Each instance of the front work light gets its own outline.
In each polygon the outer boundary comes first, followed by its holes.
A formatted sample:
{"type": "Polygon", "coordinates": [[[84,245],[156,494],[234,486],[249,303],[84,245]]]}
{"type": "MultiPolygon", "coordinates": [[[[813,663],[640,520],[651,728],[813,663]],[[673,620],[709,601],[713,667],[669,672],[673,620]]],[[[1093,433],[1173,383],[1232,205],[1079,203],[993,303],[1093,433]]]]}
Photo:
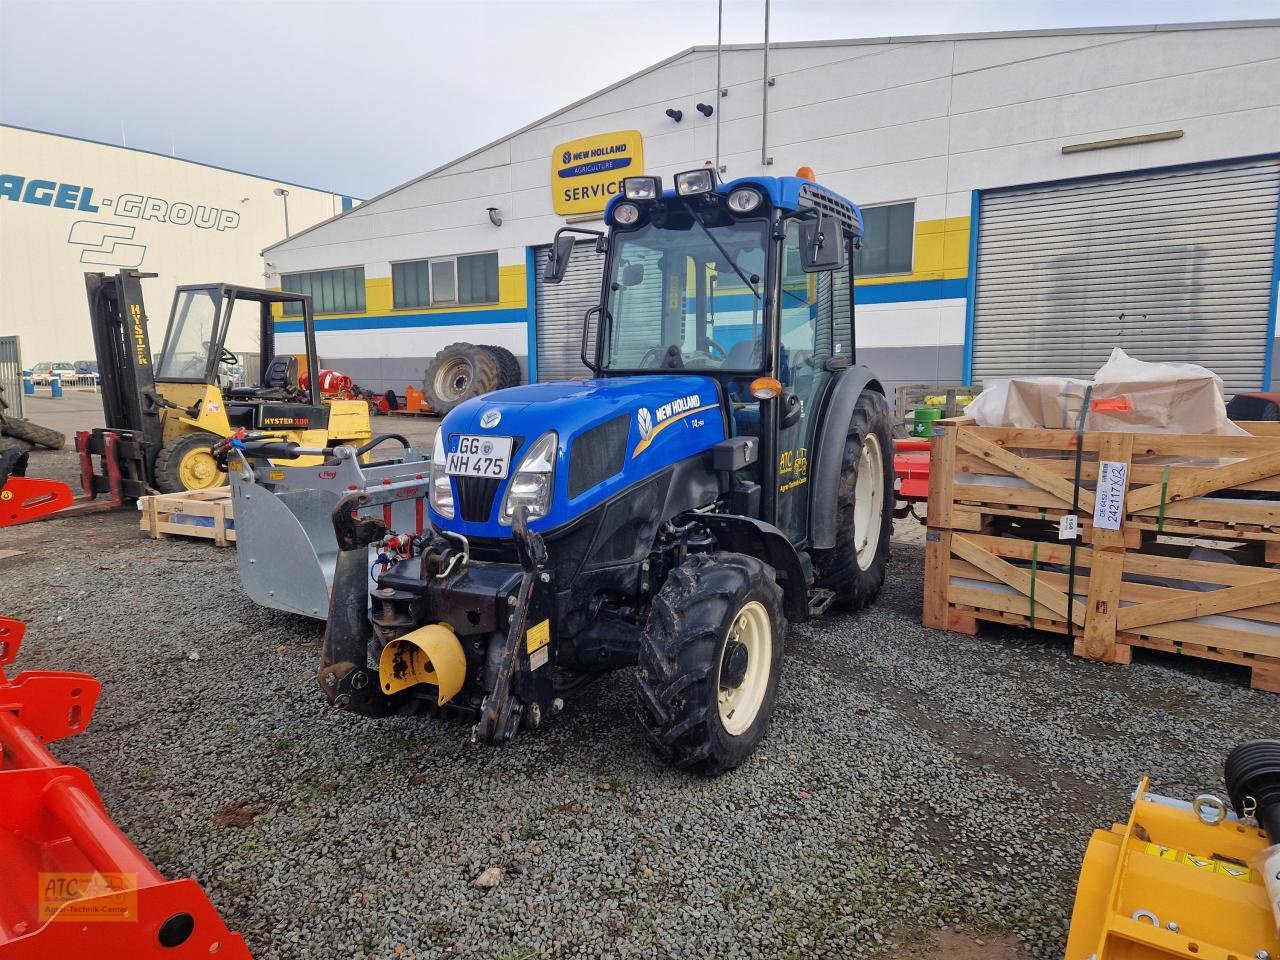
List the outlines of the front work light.
{"type": "Polygon", "coordinates": [[[510,480],[498,520],[504,525],[512,525],[516,508],[523,503],[528,509],[529,520],[545,516],[550,512],[554,481],[554,468],[558,447],[558,434],[554,431],[548,431],[540,436],[530,447],[523,457],[517,470],[510,480]]]}
{"type": "Polygon", "coordinates": [[[661,195],[661,181],[659,177],[645,177],[629,177],[623,179],[623,195],[630,200],[655,200],[661,195]]]}
{"type": "Polygon", "coordinates": [[[630,226],[636,223],[640,217],[640,209],[635,203],[627,202],[622,202],[615,206],[613,213],[613,217],[616,223],[625,226],[630,226]]]}
{"type": "Polygon", "coordinates": [[[711,193],[715,187],[713,171],[706,168],[694,170],[676,174],[675,179],[676,192],[682,196],[690,196],[711,193]]]}
{"type": "Polygon", "coordinates": [[[752,188],[746,187],[741,187],[734,190],[729,194],[727,204],[732,212],[744,214],[753,211],[761,204],[763,198],[760,192],[752,188]]]}

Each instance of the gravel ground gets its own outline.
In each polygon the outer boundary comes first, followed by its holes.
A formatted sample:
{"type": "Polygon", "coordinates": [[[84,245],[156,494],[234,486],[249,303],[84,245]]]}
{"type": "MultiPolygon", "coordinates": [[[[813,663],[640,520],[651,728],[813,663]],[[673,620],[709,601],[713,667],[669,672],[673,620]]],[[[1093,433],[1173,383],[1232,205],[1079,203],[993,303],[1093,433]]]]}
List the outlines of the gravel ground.
{"type": "MultiPolygon", "coordinates": [[[[321,624],[253,606],[241,594],[231,553],[199,541],[140,541],[136,514],[125,512],[3,531],[0,545],[28,552],[0,562],[0,611],[30,623],[20,667],[84,670],[105,682],[90,731],[56,746],[59,757],[89,769],[115,819],[168,876],[194,875],[258,958],[439,957],[961,957],[1061,957],[1078,868],[1090,830],[1127,815],[1129,791],[1145,773],[1163,793],[1184,797],[1220,786],[1221,760],[1237,740],[1277,734],[1277,698],[1249,690],[1242,671],[1139,652],[1132,667],[1109,667],[1073,658],[1061,638],[990,628],[972,639],[920,627],[922,549],[918,526],[903,526],[885,593],[874,609],[790,630],[779,708],[758,756],[733,774],[707,781],[667,770],[648,750],[631,716],[629,683],[620,673],[580,691],[561,717],[501,750],[472,747],[465,729],[423,717],[374,722],[330,711],[313,683],[321,624]],[[472,883],[492,866],[502,869],[502,882],[487,891],[472,883]]],[[[32,474],[73,476],[70,454],[34,454],[32,474]]]]}

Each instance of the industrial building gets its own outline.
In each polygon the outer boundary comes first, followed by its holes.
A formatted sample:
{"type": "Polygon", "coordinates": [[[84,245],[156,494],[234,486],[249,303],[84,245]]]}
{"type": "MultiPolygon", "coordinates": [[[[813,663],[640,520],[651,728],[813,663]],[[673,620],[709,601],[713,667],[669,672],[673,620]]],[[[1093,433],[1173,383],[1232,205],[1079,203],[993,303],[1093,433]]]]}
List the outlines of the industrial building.
{"type": "Polygon", "coordinates": [[[1011,374],[1092,374],[1116,344],[1145,359],[1195,359],[1218,371],[1232,391],[1272,383],[1277,291],[1277,202],[1280,197],[1280,20],[731,46],[693,47],[264,251],[268,282],[315,295],[321,360],[380,390],[419,382],[428,358],[453,341],[492,343],[517,352],[531,381],[578,376],[583,314],[598,299],[602,258],[584,245],[563,285],[544,287],[539,272],[554,231],[568,221],[591,226],[624,174],[662,175],[716,163],[722,178],[791,173],[801,166],[863,206],[867,233],[857,261],[857,352],[889,385],[907,382],[977,382],[1011,374]]]}
{"type": "Polygon", "coordinates": [[[0,337],[18,336],[25,367],[41,362],[78,361],[95,356],[85,300],[84,272],[133,268],[159,275],[145,286],[155,336],[160,336],[176,284],[216,281],[263,286],[261,247],[353,207],[351,197],[155,153],[0,124],[0,312],[0,337]]]}

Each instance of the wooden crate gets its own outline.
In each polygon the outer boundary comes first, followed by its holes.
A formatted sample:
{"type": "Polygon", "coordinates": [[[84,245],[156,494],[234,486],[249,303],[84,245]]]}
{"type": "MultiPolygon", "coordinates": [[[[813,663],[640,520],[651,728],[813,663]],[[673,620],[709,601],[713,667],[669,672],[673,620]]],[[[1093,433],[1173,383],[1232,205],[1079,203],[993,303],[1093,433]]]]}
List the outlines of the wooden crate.
{"type": "Polygon", "coordinates": [[[236,536],[234,525],[231,490],[227,487],[213,489],[144,497],[139,501],[140,517],[140,529],[156,539],[172,536],[193,537],[211,539],[217,546],[224,547],[234,543],[236,536]]]}
{"type": "Polygon", "coordinates": [[[1125,664],[1136,646],[1232,662],[1250,667],[1254,687],[1280,692],[1280,570],[1269,565],[1280,550],[1280,433],[1270,424],[1244,424],[1255,435],[1236,437],[1085,432],[1080,439],[1080,489],[1075,486],[1077,434],[1072,430],[983,428],[964,418],[940,422],[933,445],[927,542],[924,623],[929,626],[974,633],[980,620],[1072,634],[1077,655],[1125,664]],[[1122,462],[1128,467],[1118,530],[1094,529],[1095,486],[1101,461],[1122,462]],[[1074,510],[1084,534],[1076,548],[1056,538],[1057,520],[1074,510]],[[1189,558],[1193,547],[1211,541],[1232,563],[1189,558]],[[1068,610],[1068,590],[1076,597],[1068,610]],[[1224,491],[1228,499],[1207,495],[1224,491]]]}

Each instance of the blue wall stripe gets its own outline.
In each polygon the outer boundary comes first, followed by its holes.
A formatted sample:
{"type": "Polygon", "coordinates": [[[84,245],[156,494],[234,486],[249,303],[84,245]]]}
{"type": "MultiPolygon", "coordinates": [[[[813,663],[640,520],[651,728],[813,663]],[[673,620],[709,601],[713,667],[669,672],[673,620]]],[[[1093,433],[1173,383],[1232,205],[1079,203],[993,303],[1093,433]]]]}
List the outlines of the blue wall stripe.
{"type": "Polygon", "coordinates": [[[971,195],[970,234],[970,245],[965,295],[966,303],[962,380],[966,384],[972,383],[973,343],[974,318],[976,298],[977,266],[980,226],[981,192],[975,188],[971,195]]]}
{"type": "Polygon", "coordinates": [[[526,290],[527,304],[525,313],[527,326],[527,366],[529,383],[538,383],[537,364],[537,329],[536,306],[536,255],[534,246],[526,246],[526,290]]]}
{"type": "MultiPolygon", "coordinates": [[[[533,252],[531,246],[526,253],[527,288],[528,304],[525,308],[514,308],[451,312],[413,313],[372,316],[318,318],[315,325],[318,333],[341,331],[418,328],[503,323],[526,323],[529,327],[529,351],[532,358],[531,371],[536,372],[536,330],[533,252]]],[[[965,298],[970,281],[964,278],[865,285],[857,286],[856,300],[859,305],[913,302],[965,298]]],[[[750,310],[752,301],[751,294],[717,298],[717,306],[723,310],[750,310]]],[[[277,322],[276,329],[280,334],[302,332],[301,320],[282,320],[277,322]]]]}
{"type": "MultiPolygon", "coordinates": [[[[442,326],[456,326],[501,323],[526,323],[528,318],[527,308],[513,308],[470,311],[403,314],[370,317],[366,316],[323,318],[316,318],[316,328],[318,333],[338,331],[419,328],[442,326]]],[[[302,322],[298,320],[284,320],[276,322],[277,333],[302,332],[302,322]]]]}

